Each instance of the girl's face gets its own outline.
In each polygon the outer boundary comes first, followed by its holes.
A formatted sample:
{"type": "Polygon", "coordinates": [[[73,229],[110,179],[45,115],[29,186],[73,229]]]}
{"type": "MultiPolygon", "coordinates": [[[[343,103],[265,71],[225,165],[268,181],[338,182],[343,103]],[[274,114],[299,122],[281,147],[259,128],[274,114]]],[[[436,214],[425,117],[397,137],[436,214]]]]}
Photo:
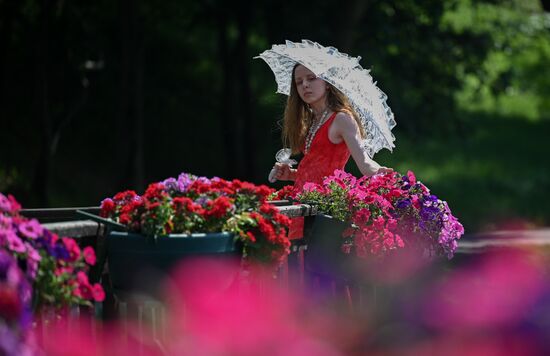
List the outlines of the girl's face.
{"type": "Polygon", "coordinates": [[[298,93],[301,99],[306,103],[312,105],[324,101],[327,93],[327,83],[323,80],[319,78],[311,71],[302,65],[298,65],[295,69],[294,74],[294,81],[298,93]]]}

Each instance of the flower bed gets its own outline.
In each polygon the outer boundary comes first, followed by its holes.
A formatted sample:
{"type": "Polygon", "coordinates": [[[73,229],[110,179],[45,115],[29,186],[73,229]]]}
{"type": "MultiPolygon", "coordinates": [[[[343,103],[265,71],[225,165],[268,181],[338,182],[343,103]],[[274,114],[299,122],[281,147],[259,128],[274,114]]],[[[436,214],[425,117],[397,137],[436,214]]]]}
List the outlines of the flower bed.
{"type": "Polygon", "coordinates": [[[31,321],[32,313],[31,306],[32,290],[27,279],[18,266],[17,261],[11,254],[0,248],[0,355],[11,355],[32,354],[31,341],[31,321]]]}
{"type": "Polygon", "coordinates": [[[101,216],[127,226],[129,231],[162,238],[174,234],[210,233],[225,232],[234,233],[244,246],[244,256],[247,260],[278,265],[289,252],[290,242],[287,237],[286,229],[290,220],[265,200],[275,190],[263,185],[258,186],[237,180],[229,181],[217,177],[210,179],[183,173],[176,178],[169,178],[163,181],[150,184],[142,196],[133,191],[124,191],[104,200],[101,204],[101,216]]]}
{"type": "Polygon", "coordinates": [[[427,187],[416,179],[413,173],[409,171],[405,176],[395,172],[358,178],[337,169],[333,175],[325,178],[322,184],[306,183],[302,190],[286,195],[301,202],[317,205],[319,212],[330,215],[341,221],[349,222],[350,226],[343,233],[342,250],[348,254],[352,249],[359,257],[382,256],[403,248],[414,249],[424,254],[452,257],[457,247],[457,241],[464,233],[463,227],[451,213],[447,203],[432,195],[427,187]]]}

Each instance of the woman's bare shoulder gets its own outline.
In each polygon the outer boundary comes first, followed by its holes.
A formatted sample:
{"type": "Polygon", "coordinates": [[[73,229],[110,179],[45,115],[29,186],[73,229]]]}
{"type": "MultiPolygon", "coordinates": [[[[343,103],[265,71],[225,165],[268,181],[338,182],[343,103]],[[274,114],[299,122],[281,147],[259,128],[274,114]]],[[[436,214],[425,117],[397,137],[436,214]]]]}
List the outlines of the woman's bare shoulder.
{"type": "Polygon", "coordinates": [[[350,128],[350,127],[354,128],[356,125],[356,123],[350,111],[344,109],[337,112],[334,121],[335,122],[337,126],[341,126],[343,128],[350,128]]]}

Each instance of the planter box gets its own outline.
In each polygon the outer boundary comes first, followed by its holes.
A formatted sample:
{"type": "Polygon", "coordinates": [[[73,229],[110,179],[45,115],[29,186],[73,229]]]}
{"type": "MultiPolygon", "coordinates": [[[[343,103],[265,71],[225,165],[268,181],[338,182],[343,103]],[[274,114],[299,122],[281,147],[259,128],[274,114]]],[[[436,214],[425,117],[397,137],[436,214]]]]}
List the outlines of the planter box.
{"type": "Polygon", "coordinates": [[[319,214],[315,216],[310,235],[308,239],[304,260],[306,270],[311,273],[326,277],[343,280],[353,280],[355,265],[359,260],[353,253],[347,254],[342,251],[342,246],[343,240],[342,233],[350,225],[327,215],[319,214]]]}
{"type": "Polygon", "coordinates": [[[194,258],[212,258],[225,260],[229,263],[239,263],[242,255],[242,246],[232,233],[225,233],[191,234],[192,235],[172,234],[155,238],[133,233],[114,231],[110,231],[107,237],[107,255],[109,270],[113,288],[115,291],[139,291],[155,293],[159,286],[159,281],[167,277],[171,269],[181,262],[194,258]]]}

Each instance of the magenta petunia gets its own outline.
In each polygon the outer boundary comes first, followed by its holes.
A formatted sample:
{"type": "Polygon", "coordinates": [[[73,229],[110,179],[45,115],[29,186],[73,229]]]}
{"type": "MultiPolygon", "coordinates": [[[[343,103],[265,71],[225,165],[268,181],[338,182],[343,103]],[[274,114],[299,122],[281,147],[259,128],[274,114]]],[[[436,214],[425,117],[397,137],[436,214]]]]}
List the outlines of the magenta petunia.
{"type": "Polygon", "coordinates": [[[314,183],[308,182],[304,184],[303,189],[305,191],[313,191],[319,188],[319,185],[314,183]]]}
{"type": "Polygon", "coordinates": [[[30,220],[21,222],[18,227],[18,231],[25,237],[32,239],[35,239],[42,235],[44,230],[42,226],[40,224],[36,219],[32,219],[30,220]]]}
{"type": "Polygon", "coordinates": [[[63,236],[62,241],[66,248],[69,253],[71,262],[72,261],[77,261],[80,256],[81,251],[78,245],[75,240],[74,240],[70,238],[64,237],[63,236]]]}
{"type": "Polygon", "coordinates": [[[77,273],[77,281],[80,285],[85,284],[89,284],[89,282],[87,274],[81,271],[80,271],[78,272],[77,273]]]}
{"type": "Polygon", "coordinates": [[[105,297],[105,293],[101,285],[97,283],[93,285],[92,290],[92,296],[95,302],[100,302],[104,301],[105,297]]]}
{"type": "Polygon", "coordinates": [[[42,258],[38,251],[29,243],[25,241],[25,245],[27,250],[27,255],[28,259],[38,262],[40,262],[42,258]]]}
{"type": "Polygon", "coordinates": [[[92,247],[88,246],[89,247],[85,247],[82,252],[85,262],[92,266],[95,265],[96,261],[96,257],[94,249],[92,247]]]}
{"type": "Polygon", "coordinates": [[[408,171],[407,173],[407,177],[409,181],[410,186],[411,185],[414,185],[416,183],[416,179],[415,175],[412,171],[408,171]]]}
{"type": "MultiPolygon", "coordinates": [[[[17,234],[10,230],[8,230],[3,232],[4,236],[4,239],[0,238],[0,240],[5,240],[7,243],[8,248],[12,251],[18,253],[22,253],[26,252],[26,246],[17,234]]],[[[1,235],[3,233],[1,232],[0,232],[1,235]]]]}
{"type": "Polygon", "coordinates": [[[28,260],[27,261],[27,273],[28,275],[31,279],[32,280],[36,279],[39,267],[39,265],[38,261],[30,259],[28,260]]]}
{"type": "Polygon", "coordinates": [[[2,214],[0,214],[0,229],[6,229],[11,228],[12,222],[12,218],[6,215],[2,214]]]}
{"type": "Polygon", "coordinates": [[[450,259],[457,247],[457,241],[464,233],[463,227],[451,213],[447,203],[430,194],[430,190],[416,178],[411,170],[404,176],[395,172],[378,174],[357,179],[350,174],[337,170],[330,176],[325,177],[321,185],[307,184],[297,195],[297,199],[302,202],[317,201],[319,211],[328,214],[341,221],[353,223],[352,228],[347,230],[343,237],[350,239],[355,248],[358,256],[362,257],[372,254],[384,254],[395,249],[406,247],[429,253],[431,255],[446,255],[450,259]]]}
{"type": "Polygon", "coordinates": [[[8,213],[11,213],[12,211],[12,205],[10,201],[6,196],[1,193],[0,194],[0,211],[8,213]]]}

